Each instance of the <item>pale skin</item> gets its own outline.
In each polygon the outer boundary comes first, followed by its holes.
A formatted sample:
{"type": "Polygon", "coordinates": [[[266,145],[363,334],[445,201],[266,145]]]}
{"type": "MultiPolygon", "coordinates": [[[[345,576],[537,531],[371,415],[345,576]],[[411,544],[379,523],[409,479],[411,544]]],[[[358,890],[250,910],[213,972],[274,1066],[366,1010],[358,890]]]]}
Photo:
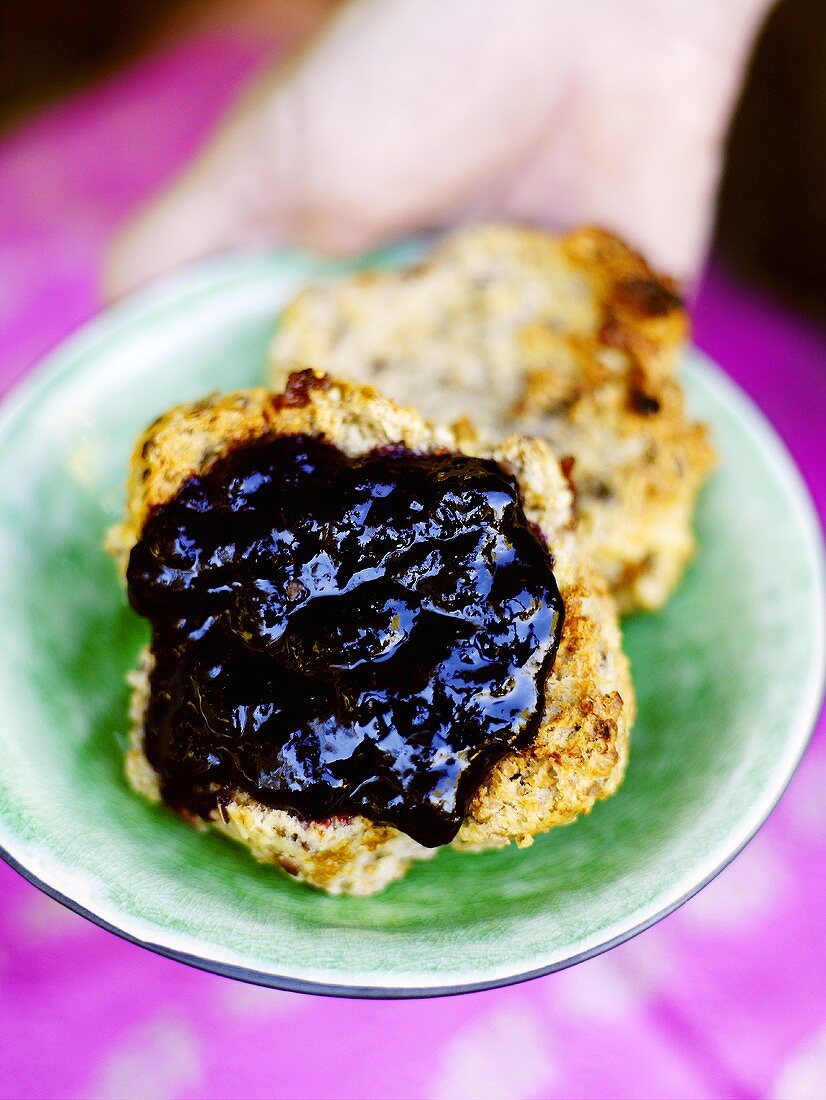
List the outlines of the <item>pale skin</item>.
{"type": "Polygon", "coordinates": [[[254,80],[186,172],[123,229],[110,253],[106,274],[107,291],[113,298],[181,264],[227,249],[301,245],[329,253],[354,253],[408,233],[493,217],[562,228],[583,223],[602,225],[624,236],[662,269],[688,282],[695,278],[708,246],[725,134],[754,36],[771,4],[768,0],[354,0],[342,8],[302,55],[254,80]]]}

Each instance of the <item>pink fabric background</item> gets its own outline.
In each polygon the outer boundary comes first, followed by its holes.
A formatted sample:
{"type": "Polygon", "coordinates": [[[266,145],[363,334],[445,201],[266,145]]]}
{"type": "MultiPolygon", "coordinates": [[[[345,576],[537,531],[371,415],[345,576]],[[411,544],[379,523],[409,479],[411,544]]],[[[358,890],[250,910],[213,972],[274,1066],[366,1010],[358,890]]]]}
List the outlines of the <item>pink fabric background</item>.
{"type": "MultiPolygon", "coordinates": [[[[775,1097],[796,1100],[826,1096],[826,731],[822,722],[806,760],[777,812],[744,854],[695,900],[638,939],[574,969],[512,989],[428,1002],[384,1003],[327,1000],[258,989],[188,969],[120,941],[71,914],[0,865],[0,1094],[16,1097],[420,1097],[441,1100],[465,1097],[775,1097]]],[[[106,240],[128,211],[188,157],[242,79],[262,57],[261,47],[230,38],[204,38],[171,49],[26,125],[0,145],[0,390],[11,384],[58,340],[99,309],[98,271],[106,240]]],[[[751,394],[775,423],[805,472],[823,517],[826,510],[824,439],[826,421],[826,337],[713,270],[703,283],[696,311],[696,339],[751,394]]]]}

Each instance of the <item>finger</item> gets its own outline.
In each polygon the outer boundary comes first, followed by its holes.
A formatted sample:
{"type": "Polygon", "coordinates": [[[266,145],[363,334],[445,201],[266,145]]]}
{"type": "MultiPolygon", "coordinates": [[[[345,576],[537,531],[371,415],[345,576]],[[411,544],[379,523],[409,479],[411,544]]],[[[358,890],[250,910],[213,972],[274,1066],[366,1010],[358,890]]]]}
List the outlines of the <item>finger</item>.
{"type": "Polygon", "coordinates": [[[595,8],[584,5],[577,9],[578,68],[549,133],[514,175],[509,190],[496,196],[484,212],[553,226],[589,223],[605,226],[632,242],[660,268],[690,282],[696,277],[710,239],[725,136],[752,40],[769,3],[764,0],[734,0],[726,5],[676,2],[667,5],[625,4],[620,25],[598,18],[595,8]]]}
{"type": "Polygon", "coordinates": [[[205,152],[169,192],[126,228],[113,250],[106,277],[109,294],[118,294],[172,266],[231,245],[294,241],[330,251],[353,251],[410,228],[442,221],[506,163],[537,139],[552,92],[553,53],[563,48],[548,20],[549,0],[523,0],[516,6],[488,0],[363,0],[347,7],[303,62],[288,77],[258,85],[228,120],[205,152]],[[520,99],[502,93],[519,77],[520,99]]]}

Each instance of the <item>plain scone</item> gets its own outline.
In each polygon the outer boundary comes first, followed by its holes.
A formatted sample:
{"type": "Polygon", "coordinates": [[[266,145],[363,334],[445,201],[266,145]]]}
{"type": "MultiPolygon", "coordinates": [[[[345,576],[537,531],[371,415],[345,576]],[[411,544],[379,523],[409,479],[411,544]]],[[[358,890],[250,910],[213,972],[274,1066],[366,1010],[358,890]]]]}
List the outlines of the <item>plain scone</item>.
{"type": "MultiPolygon", "coordinates": [[[[571,521],[573,494],[545,443],[514,436],[486,449],[473,433],[428,425],[416,411],[402,407],[368,387],[356,387],[310,372],[290,378],[284,395],[259,388],[174,408],[150,426],[136,446],[130,471],[126,520],[111,531],[108,546],[123,568],[150,512],[173,498],[190,476],[204,472],[228,450],[271,434],[304,434],[321,437],[352,457],[395,443],[420,453],[458,452],[493,458],[517,477],[527,517],[539,527],[555,558],[554,572],[565,604],[565,623],[559,651],[547,683],[544,719],[533,744],[500,760],[477,792],[453,846],[467,850],[530,844],[534,835],[573,820],[616,789],[623,777],[635,704],[627,661],[621,649],[616,607],[602,580],[581,553],[571,521]]],[[[411,860],[430,858],[435,853],[396,829],[358,817],[309,824],[289,811],[267,807],[239,790],[212,816],[211,825],[247,846],[258,861],[276,864],[297,878],[333,893],[372,894],[404,874],[411,860]]],[[[150,686],[152,658],[148,650],[131,676],[133,726],[126,767],[131,786],[149,799],[160,800],[158,777],[144,754],[142,722],[150,686]]]]}
{"type": "Polygon", "coordinates": [[[364,273],[307,288],[283,313],[271,346],[271,384],[277,387],[298,366],[321,367],[338,376],[374,385],[440,423],[467,417],[499,436],[515,431],[544,437],[565,463],[576,488],[581,537],[624,611],[658,608],[667,600],[695,549],[691,519],[697,495],[714,462],[705,427],[688,419],[676,374],[678,353],[687,335],[687,317],[671,281],[655,274],[640,256],[611,234],[586,228],[559,237],[532,229],[493,225],[461,230],[439,244],[428,261],[411,269],[364,273]]]}

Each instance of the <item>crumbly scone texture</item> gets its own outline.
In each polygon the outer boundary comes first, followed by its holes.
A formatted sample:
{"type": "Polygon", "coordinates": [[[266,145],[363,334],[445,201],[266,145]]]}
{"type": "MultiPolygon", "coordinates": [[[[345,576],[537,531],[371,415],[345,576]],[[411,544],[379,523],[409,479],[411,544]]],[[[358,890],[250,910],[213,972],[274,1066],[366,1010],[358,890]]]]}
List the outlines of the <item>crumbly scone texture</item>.
{"type": "Polygon", "coordinates": [[[515,431],[542,436],[566,463],[576,488],[581,537],[624,611],[662,606],[696,548],[691,523],[695,499],[715,460],[706,429],[686,416],[682,389],[676,377],[678,354],[688,332],[687,318],[672,281],[653,272],[643,258],[610,233],[588,227],[558,237],[539,230],[500,225],[465,228],[442,241],[428,261],[411,269],[364,273],[308,288],[284,311],[271,345],[271,383],[277,387],[296,366],[320,367],[342,377],[373,384],[439,422],[468,417],[499,436],[515,431]]]}
{"type": "MultiPolygon", "coordinates": [[[[456,429],[428,425],[415,410],[404,408],[373,390],[333,380],[321,372],[305,371],[291,375],[282,394],[258,388],[172,409],[149,427],[136,446],[130,470],[126,519],[110,532],[108,544],[123,569],[151,511],[173,498],[190,476],[204,472],[231,449],[271,434],[305,434],[325,439],[352,457],[395,443],[420,453],[461,452],[496,460],[517,478],[527,518],[540,529],[555,559],[554,571],[565,605],[565,623],[558,654],[547,683],[544,715],[534,742],[525,749],[509,753],[494,768],[474,796],[453,846],[468,850],[531,843],[534,835],[571,821],[618,787],[624,772],[635,705],[627,661],[622,651],[616,607],[600,576],[581,552],[572,521],[572,491],[548,447],[542,441],[514,435],[491,447],[466,425],[456,429]]],[[[213,813],[209,824],[246,845],[258,860],[278,865],[294,877],[333,893],[371,894],[404,874],[411,860],[428,859],[435,853],[397,830],[359,816],[307,823],[291,812],[269,808],[239,789],[213,813]]],[[[159,779],[144,754],[142,724],[151,685],[152,656],[148,650],[131,676],[133,729],[126,767],[129,782],[140,794],[159,800],[159,779]]]]}

